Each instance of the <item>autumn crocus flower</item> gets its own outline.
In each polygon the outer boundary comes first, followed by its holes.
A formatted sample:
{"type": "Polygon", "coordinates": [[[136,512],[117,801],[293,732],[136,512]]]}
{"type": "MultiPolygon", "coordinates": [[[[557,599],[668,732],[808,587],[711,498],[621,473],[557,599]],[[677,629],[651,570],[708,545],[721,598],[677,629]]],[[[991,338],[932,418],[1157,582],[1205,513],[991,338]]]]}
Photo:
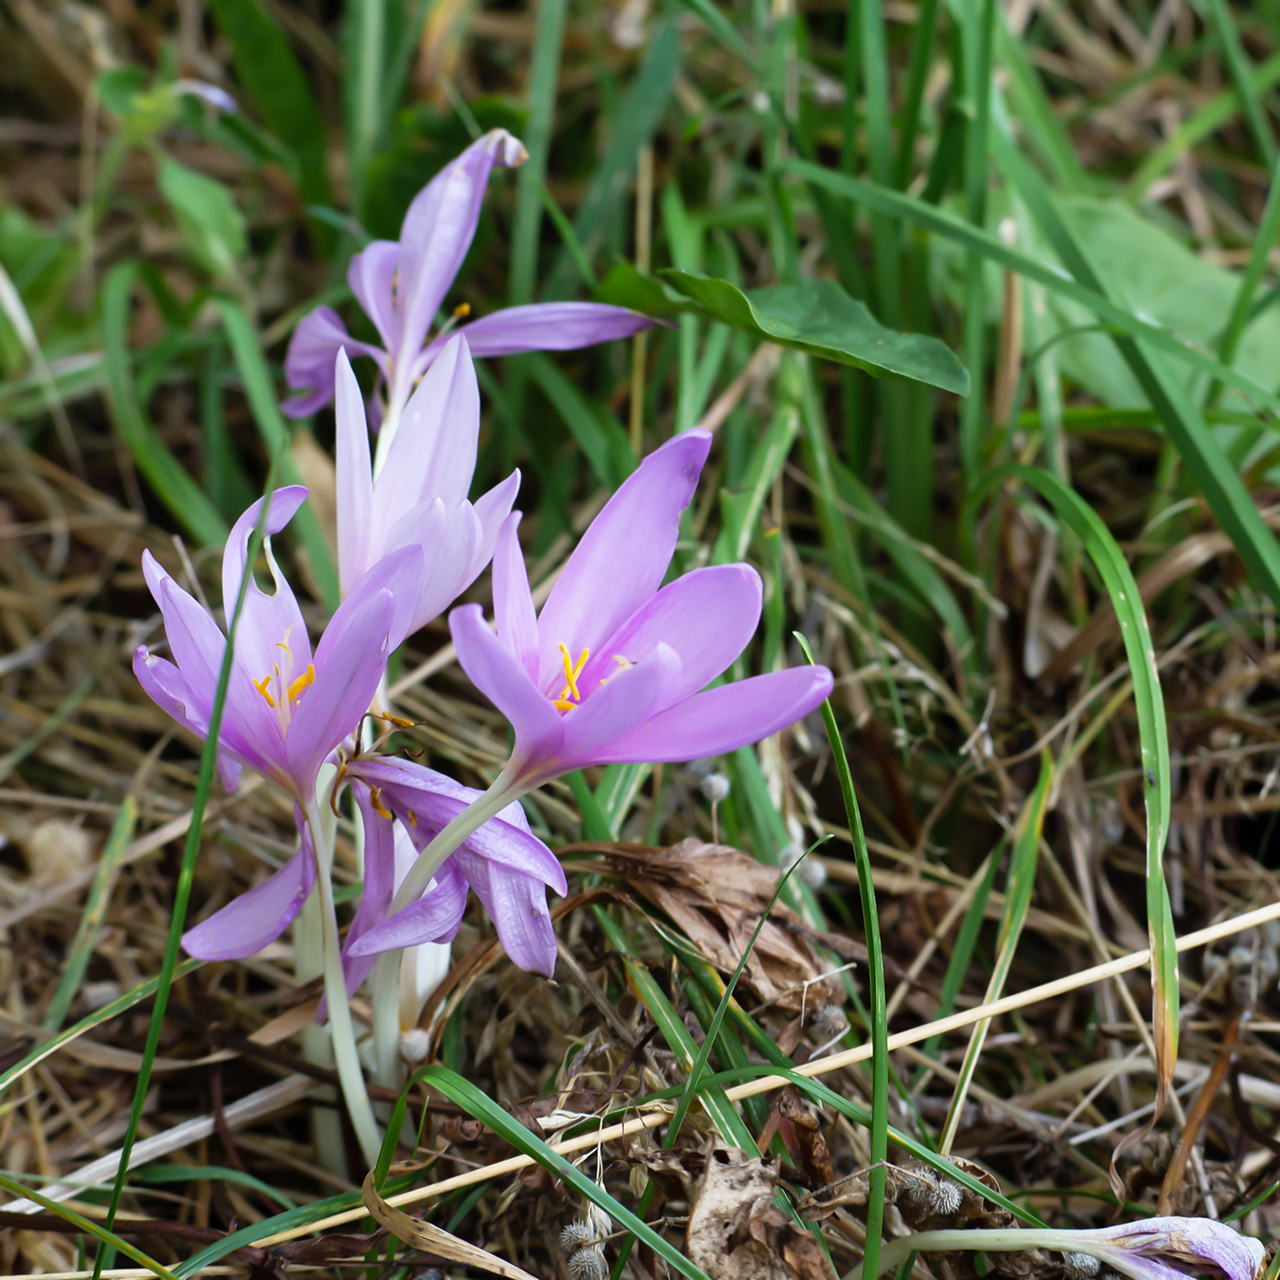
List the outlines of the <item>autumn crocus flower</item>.
{"type": "MultiPolygon", "coordinates": [[[[250,577],[238,626],[219,740],[221,774],[227,787],[235,788],[242,764],[276,780],[303,808],[313,803],[320,765],[356,730],[375,693],[389,653],[406,635],[423,573],[423,551],[410,545],[393,552],[371,569],[335,613],[313,653],[299,604],[272,556],[269,538],[285,526],[307,495],[307,489],[295,485],[273,492],[265,520],[266,558],[276,588],[269,595],[250,577]]],[[[159,706],[202,738],[206,735],[226,643],[225,635],[211,613],[173,580],[148,551],[143,554],[144,576],[163,617],[173,662],[153,654],[143,644],[134,652],[133,669],[146,692],[159,706]]],[[[246,570],[247,548],[263,499],[241,515],[230,533],[222,565],[224,608],[233,611],[246,570]]]]}
{"type": "MultiPolygon", "coordinates": [[[[334,396],[334,358],[339,350],[373,358],[387,384],[388,425],[392,430],[416,382],[442,351],[447,337],[443,332],[428,342],[428,334],[470,246],[489,176],[494,167],[516,167],[528,157],[522,143],[503,129],[488,132],[442,170],[415,198],[404,217],[399,242],[375,241],[351,259],[347,277],[352,291],[379,333],[380,346],[352,339],[335,311],[323,306],[310,313],[296,328],[284,364],[290,388],[302,394],[284,404],[284,411],[294,417],[310,415],[334,396]]],[[[622,308],[590,303],[558,302],[514,307],[459,325],[476,357],[495,356],[535,350],[567,350],[626,336],[654,323],[646,317],[622,308]]]]}
{"type": "MultiPolygon", "coordinates": [[[[1061,1230],[1041,1228],[985,1229],[965,1228],[920,1232],[890,1242],[879,1255],[878,1275],[886,1274],[915,1252],[945,1252],[964,1250],[1013,1253],[1040,1248],[1067,1254],[1066,1272],[1074,1280],[1086,1280],[1106,1266],[1135,1280],[1182,1280],[1211,1271],[1231,1280],[1262,1280],[1266,1267],[1266,1252],[1260,1240],[1242,1235],[1224,1223],[1202,1218],[1168,1216],[1097,1229],[1061,1230]]],[[[861,1267],[851,1274],[852,1280],[862,1280],[861,1267]]]]}
{"type": "Polygon", "coordinates": [[[513,795],[582,766],[619,762],[681,761],[718,755],[764,738],[812,711],[829,694],[833,681],[827,668],[803,666],[706,689],[743,651],[759,623],[762,593],[759,575],[747,564],[734,564],[697,569],[662,586],[675,547],[681,513],[690,501],[712,439],[708,431],[694,430],[679,435],[647,458],[606,504],[572,554],[539,616],[535,613],[513,516],[504,524],[493,563],[495,631],[477,605],[453,610],[449,621],[460,664],[474,684],[512,722],[516,744],[503,776],[513,795]]]}
{"type": "Polygon", "coordinates": [[[361,393],[344,352],[338,352],[336,375],[337,532],[340,585],[346,596],[389,554],[403,547],[420,547],[426,565],[411,606],[410,633],[433,619],[471,584],[491,559],[500,527],[511,509],[521,479],[518,471],[472,503],[467,500],[476,462],[480,417],[479,390],[466,340],[456,335],[446,345],[409,400],[402,419],[405,429],[396,435],[376,479],[372,477],[368,435],[361,393]]]}
{"type": "Polygon", "coordinates": [[[364,825],[366,875],[364,897],[348,943],[348,954],[362,963],[350,972],[366,974],[380,952],[453,939],[459,927],[470,886],[485,908],[510,959],[521,968],[551,976],[555,968],[556,944],[546,903],[548,886],[562,896],[568,891],[564,872],[551,850],[531,832],[520,804],[514,800],[466,839],[437,870],[427,892],[390,920],[386,919],[395,889],[402,883],[415,858],[397,857],[394,827],[406,831],[413,848],[420,852],[455,818],[482,794],[411,760],[357,759],[349,764],[346,776],[352,783],[364,825]]]}

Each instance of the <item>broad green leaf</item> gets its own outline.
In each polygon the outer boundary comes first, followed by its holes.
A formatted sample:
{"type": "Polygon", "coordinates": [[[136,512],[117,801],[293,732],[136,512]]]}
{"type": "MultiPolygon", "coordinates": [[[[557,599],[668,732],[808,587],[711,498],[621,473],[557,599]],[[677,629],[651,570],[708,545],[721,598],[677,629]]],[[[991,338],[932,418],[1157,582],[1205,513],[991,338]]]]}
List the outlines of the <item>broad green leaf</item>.
{"type": "Polygon", "coordinates": [[[690,272],[667,270],[661,274],[677,292],[694,302],[699,313],[766,340],[862,369],[873,374],[891,373],[967,396],[970,379],[956,356],[938,339],[918,334],[899,332],[880,324],[860,301],[853,299],[834,281],[805,280],[792,284],[770,286],[745,293],[728,282],[690,272]]]}
{"type": "Polygon", "coordinates": [[[176,215],[192,251],[197,258],[215,277],[226,278],[233,274],[236,263],[246,253],[247,245],[244,219],[231,194],[224,185],[166,156],[159,159],[158,183],[161,191],[176,215]]]}

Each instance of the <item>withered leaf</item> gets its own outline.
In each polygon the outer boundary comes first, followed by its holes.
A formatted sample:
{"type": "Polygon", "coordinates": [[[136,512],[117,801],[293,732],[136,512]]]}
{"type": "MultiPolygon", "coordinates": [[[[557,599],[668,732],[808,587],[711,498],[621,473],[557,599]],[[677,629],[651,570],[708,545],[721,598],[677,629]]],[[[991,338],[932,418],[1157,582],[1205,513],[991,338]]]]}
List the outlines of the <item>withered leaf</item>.
{"type": "MultiPolygon", "coordinates": [[[[747,949],[753,933],[777,887],[779,871],[735,849],[690,838],[666,849],[655,850],[615,844],[606,848],[615,872],[631,891],[663,910],[721,973],[731,974],[747,949]]],[[[829,966],[819,957],[798,916],[781,902],[775,904],[744,967],[740,983],[761,1002],[772,1001],[788,1014],[815,1016],[826,1006],[843,1004],[844,992],[837,979],[826,975],[829,966]]]]}
{"type": "Polygon", "coordinates": [[[714,1280],[835,1280],[834,1272],[814,1237],[796,1226],[773,1198],[778,1175],[776,1162],[715,1143],[708,1150],[705,1172],[688,1222],[686,1246],[689,1257],[714,1280]]]}

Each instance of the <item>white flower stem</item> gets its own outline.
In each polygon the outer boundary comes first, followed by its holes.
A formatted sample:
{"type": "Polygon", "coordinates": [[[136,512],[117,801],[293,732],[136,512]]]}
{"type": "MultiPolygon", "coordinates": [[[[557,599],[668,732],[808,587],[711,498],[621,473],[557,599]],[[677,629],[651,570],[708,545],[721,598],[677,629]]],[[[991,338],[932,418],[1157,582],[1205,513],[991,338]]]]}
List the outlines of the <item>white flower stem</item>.
{"type": "MultiPolygon", "coordinates": [[[[394,914],[420,898],[436,872],[464,841],[517,797],[504,770],[488,789],[438,833],[418,857],[395,894],[389,914],[394,914]]],[[[379,956],[372,978],[372,1010],[376,1071],[376,1080],[385,1087],[396,1088],[399,1084],[398,1044],[401,1031],[399,989],[401,953],[395,949],[379,956]]]]}
{"type": "Polygon", "coordinates": [[[372,477],[376,481],[384,465],[394,437],[399,427],[407,396],[401,393],[394,377],[389,389],[387,411],[378,432],[372,467],[372,477]]]}
{"type": "Polygon", "coordinates": [[[314,845],[324,941],[323,952],[324,982],[335,1063],[343,1095],[364,1159],[371,1168],[376,1164],[381,1148],[381,1137],[366,1090],[346,990],[331,879],[333,844],[316,802],[312,800],[305,812],[314,845]]]}
{"type": "MultiPolygon", "coordinates": [[[[1120,1270],[1116,1261],[1117,1247],[1113,1240],[1099,1241],[1091,1230],[1017,1229],[950,1229],[916,1233],[890,1242],[880,1253],[877,1277],[896,1270],[912,1252],[947,1252],[964,1250],[994,1252],[1013,1252],[1037,1248],[1066,1253],[1085,1253],[1103,1259],[1120,1270]]],[[[864,1280],[860,1264],[846,1275],[845,1280],[864,1280]]]]}

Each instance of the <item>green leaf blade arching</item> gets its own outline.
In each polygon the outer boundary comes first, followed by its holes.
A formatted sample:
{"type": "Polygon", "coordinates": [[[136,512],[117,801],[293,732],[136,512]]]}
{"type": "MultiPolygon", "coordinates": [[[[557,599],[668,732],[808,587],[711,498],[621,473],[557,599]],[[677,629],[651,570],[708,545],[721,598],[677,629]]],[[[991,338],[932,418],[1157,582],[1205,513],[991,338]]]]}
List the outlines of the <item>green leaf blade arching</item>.
{"type": "Polygon", "coordinates": [[[676,291],[695,302],[702,313],[760,338],[863,369],[876,376],[889,373],[967,396],[970,378],[960,361],[940,340],[924,335],[897,331],[880,324],[861,302],[853,298],[835,281],[807,280],[743,292],[728,282],[691,272],[667,270],[660,274],[676,291]]]}

